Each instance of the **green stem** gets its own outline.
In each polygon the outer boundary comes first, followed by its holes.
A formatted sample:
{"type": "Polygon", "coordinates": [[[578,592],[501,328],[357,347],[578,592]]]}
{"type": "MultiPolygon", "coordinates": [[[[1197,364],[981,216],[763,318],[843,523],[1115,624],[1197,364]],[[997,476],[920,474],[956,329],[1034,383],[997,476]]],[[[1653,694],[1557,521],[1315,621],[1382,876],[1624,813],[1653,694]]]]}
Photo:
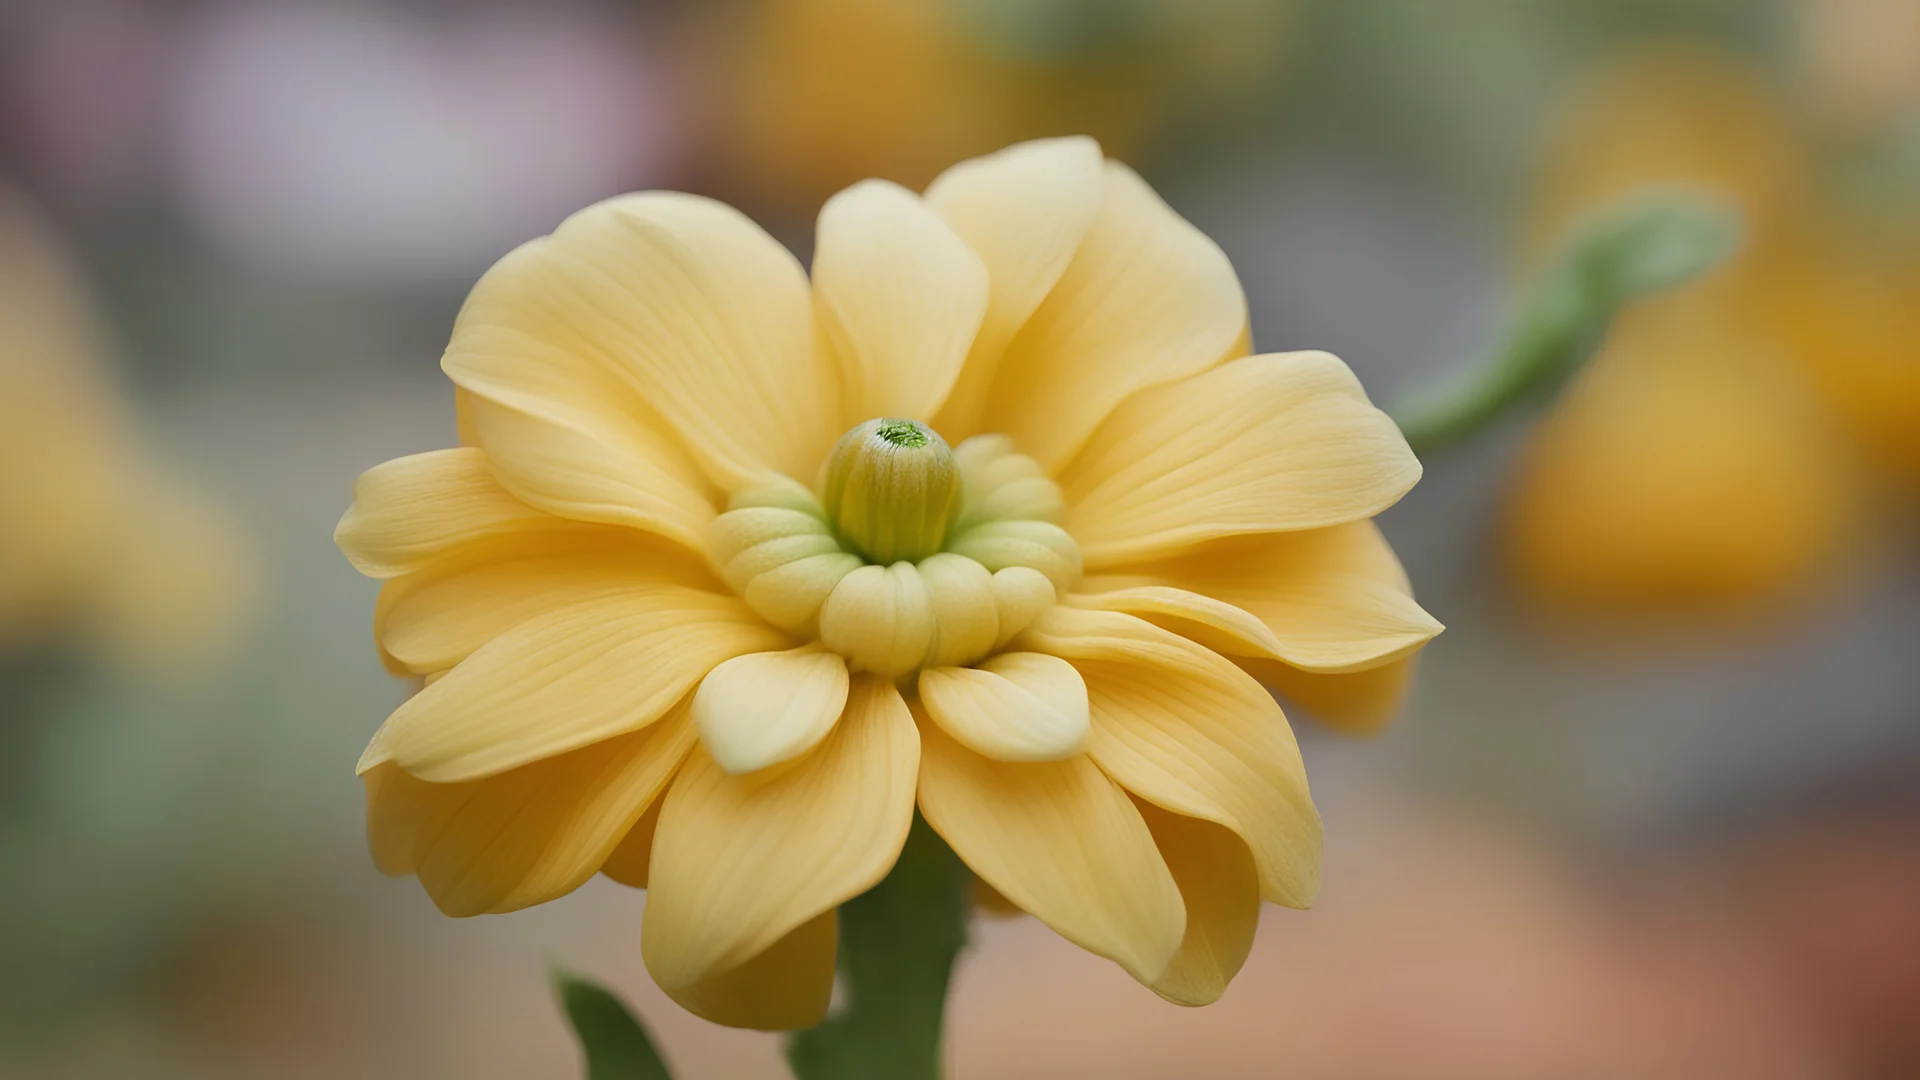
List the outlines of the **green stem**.
{"type": "Polygon", "coordinates": [[[1424,454],[1458,444],[1487,429],[1523,402],[1549,399],[1599,350],[1615,317],[1632,300],[1688,281],[1721,262],[1739,246],[1740,220],[1735,210],[1693,193],[1648,191],[1630,195],[1575,226],[1558,257],[1531,289],[1505,342],[1486,364],[1446,386],[1393,411],[1396,420],[1415,453],[1424,454]]]}
{"type": "Polygon", "coordinates": [[[951,850],[917,814],[896,867],[874,888],[839,907],[839,962],[848,999],[846,1009],[814,1028],[793,1034],[786,1049],[789,1062],[799,1080],[937,1080],[943,1075],[941,1041],[947,989],[956,956],[965,942],[971,876],[951,850]]]}

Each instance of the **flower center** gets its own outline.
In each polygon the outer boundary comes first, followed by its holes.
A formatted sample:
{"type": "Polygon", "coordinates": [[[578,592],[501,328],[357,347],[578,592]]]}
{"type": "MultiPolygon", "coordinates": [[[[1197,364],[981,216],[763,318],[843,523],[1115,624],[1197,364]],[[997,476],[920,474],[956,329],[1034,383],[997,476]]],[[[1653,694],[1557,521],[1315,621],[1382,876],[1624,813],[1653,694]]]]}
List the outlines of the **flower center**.
{"type": "Polygon", "coordinates": [[[901,561],[917,562],[941,550],[950,522],[961,504],[962,482],[952,451],[938,434],[916,421],[875,419],[852,428],[837,442],[825,468],[821,497],[823,512],[844,545],[874,564],[889,565],[901,561]]]}
{"type": "Polygon", "coordinates": [[[952,448],[936,432],[917,421],[880,418],[857,425],[840,438],[823,469],[817,491],[780,475],[736,493],[710,528],[708,557],[715,569],[757,613],[776,626],[840,653],[854,669],[901,677],[925,667],[970,665],[991,655],[1037,620],[1082,573],[1078,546],[1058,523],[1062,509],[1060,489],[1031,458],[1016,452],[1007,436],[976,436],[952,448]]]}

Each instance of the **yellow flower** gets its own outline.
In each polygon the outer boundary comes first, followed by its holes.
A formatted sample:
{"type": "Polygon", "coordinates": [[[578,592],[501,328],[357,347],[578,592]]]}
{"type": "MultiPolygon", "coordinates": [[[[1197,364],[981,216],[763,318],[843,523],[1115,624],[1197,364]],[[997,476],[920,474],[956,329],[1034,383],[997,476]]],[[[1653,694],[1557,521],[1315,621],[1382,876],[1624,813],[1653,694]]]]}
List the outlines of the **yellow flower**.
{"type": "Polygon", "coordinates": [[[441,909],[456,916],[513,910],[566,894],[597,872],[648,890],[640,947],[655,981],[689,1010],[727,1025],[801,1027],[821,1017],[833,984],[836,906],[882,879],[903,845],[915,807],[981,879],[1018,907],[1177,1002],[1213,1001],[1246,957],[1260,900],[1304,907],[1318,891],[1321,831],[1287,720],[1249,670],[1268,673],[1349,723],[1377,722],[1404,683],[1409,655],[1437,632],[1370,519],[1412,487],[1420,466],[1341,361],[1320,352],[1249,356],[1245,299],[1223,253],[1086,137],[1023,144],[949,169],[922,196],[878,180],[844,190],[821,210],[812,275],[742,214],[704,198],[651,191],[593,205],[499,262],[460,312],[445,358],[469,446],[391,461],[364,474],[335,538],[360,570],[383,580],[375,634],[389,668],[428,680],[377,732],[362,761],[374,858],[384,871],[416,874],[441,909]]]}
{"type": "Polygon", "coordinates": [[[1791,263],[1794,231],[1808,188],[1797,145],[1763,84],[1735,61],[1710,50],[1663,45],[1614,58],[1574,94],[1548,151],[1529,231],[1539,240],[1560,233],[1574,214],[1644,183],[1667,182],[1703,187],[1737,203],[1746,216],[1749,243],[1733,263],[1673,292],[1638,304],[1618,321],[1601,351],[1530,438],[1511,495],[1504,532],[1509,566],[1521,587],[1548,606],[1587,611],[1742,607],[1791,595],[1830,569],[1852,529],[1854,510],[1848,466],[1804,380],[1804,357],[1770,317],[1773,268],[1791,263]]]}
{"type": "Polygon", "coordinates": [[[1803,249],[1772,265],[1763,311],[1862,455],[1911,490],[1920,490],[1920,258],[1914,230],[1884,230],[1885,236],[1861,237],[1862,225],[1813,222],[1803,249]]]}
{"type": "Polygon", "coordinates": [[[25,206],[0,190],[0,522],[0,650],[24,648],[63,634],[77,638],[127,675],[170,683],[206,674],[229,651],[248,615],[253,583],[248,545],[224,512],[152,461],[100,367],[107,348],[81,283],[54,238],[25,206]]]}

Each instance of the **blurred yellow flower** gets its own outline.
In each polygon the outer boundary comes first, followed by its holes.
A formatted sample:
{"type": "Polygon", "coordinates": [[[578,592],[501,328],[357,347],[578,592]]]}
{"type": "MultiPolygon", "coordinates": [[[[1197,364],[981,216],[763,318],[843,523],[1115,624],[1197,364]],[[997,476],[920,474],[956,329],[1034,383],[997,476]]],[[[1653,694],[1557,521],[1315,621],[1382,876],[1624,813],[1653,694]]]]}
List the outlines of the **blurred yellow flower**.
{"type": "Polygon", "coordinates": [[[714,47],[703,66],[715,81],[719,143],[729,172],[752,198],[777,205],[810,208],[829,193],[863,177],[881,177],[919,188],[949,162],[1023,139],[1072,131],[1087,131],[1117,155],[1133,156],[1184,106],[1199,100],[1230,101],[1273,73],[1289,5],[1275,0],[1142,0],[1091,4],[1076,0],[959,4],[943,0],[754,0],[727,9],[707,37],[714,47]]]}
{"type": "Polygon", "coordinates": [[[0,191],[0,521],[0,650],[18,649],[67,632],[93,646],[111,664],[136,677],[173,681],[205,674],[227,653],[247,618],[253,584],[248,546],[228,516],[151,460],[99,365],[107,349],[76,273],[51,235],[24,205],[0,191]]]}
{"type": "Polygon", "coordinates": [[[1802,156],[1780,106],[1756,77],[1723,54],[1689,47],[1661,46],[1616,57],[1575,93],[1551,139],[1528,231],[1536,246],[1588,206],[1648,182],[1674,182],[1706,188],[1739,204],[1747,218],[1748,247],[1733,263],[1671,294],[1638,305],[1618,322],[1602,349],[1531,438],[1513,488],[1505,530],[1510,567],[1529,594],[1552,605],[1589,610],[1740,606],[1790,595],[1830,569],[1854,525],[1853,478],[1809,385],[1806,370],[1823,363],[1833,341],[1781,334],[1772,296],[1782,268],[1795,267],[1796,237],[1809,193],[1802,156]]]}
{"type": "Polygon", "coordinates": [[[1910,229],[1869,237],[1859,235],[1860,227],[1819,222],[1810,227],[1803,247],[1771,268],[1764,308],[1768,322],[1795,357],[1848,436],[1869,461],[1912,490],[1920,490],[1920,238],[1910,229]]]}
{"type": "Polygon", "coordinates": [[[441,910],[457,916],[512,910],[567,894],[597,872],[648,890],[641,950],[654,979],[687,1009],[724,1024],[789,1029],[818,1021],[833,987],[837,908],[889,872],[917,809],[978,876],[1005,899],[1179,1003],[1212,1002],[1246,958],[1261,900],[1305,907],[1318,891],[1321,829],[1287,720],[1248,669],[1280,671],[1347,721],[1374,721],[1403,683],[1410,655],[1437,632],[1370,519],[1413,486],[1420,466],[1341,361],[1320,352],[1250,356],[1246,302],[1226,256],[1090,138],[1023,144],[949,169],[921,196],[882,180],[853,185],[820,211],[812,274],[743,215],[709,199],[653,191],[591,206],[499,262],[479,283],[459,316],[442,366],[456,385],[468,446],[398,459],[365,473],[335,537],[357,568],[382,580],[375,635],[388,666],[427,681],[377,732],[362,761],[374,858],[384,871],[416,874],[441,910]]]}

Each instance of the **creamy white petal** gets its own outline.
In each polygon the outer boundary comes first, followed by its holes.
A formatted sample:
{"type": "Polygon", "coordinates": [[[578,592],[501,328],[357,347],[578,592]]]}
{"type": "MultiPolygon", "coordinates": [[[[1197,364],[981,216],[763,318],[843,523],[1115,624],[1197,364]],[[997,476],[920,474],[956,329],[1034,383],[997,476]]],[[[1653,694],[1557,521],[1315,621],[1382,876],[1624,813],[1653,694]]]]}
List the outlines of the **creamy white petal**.
{"type": "Polygon", "coordinates": [[[845,660],[815,644],[782,652],[751,653],[728,660],[715,667],[701,683],[693,701],[693,715],[703,744],[720,769],[730,774],[745,774],[796,758],[812,749],[831,729],[847,704],[849,677],[845,660]]]}

